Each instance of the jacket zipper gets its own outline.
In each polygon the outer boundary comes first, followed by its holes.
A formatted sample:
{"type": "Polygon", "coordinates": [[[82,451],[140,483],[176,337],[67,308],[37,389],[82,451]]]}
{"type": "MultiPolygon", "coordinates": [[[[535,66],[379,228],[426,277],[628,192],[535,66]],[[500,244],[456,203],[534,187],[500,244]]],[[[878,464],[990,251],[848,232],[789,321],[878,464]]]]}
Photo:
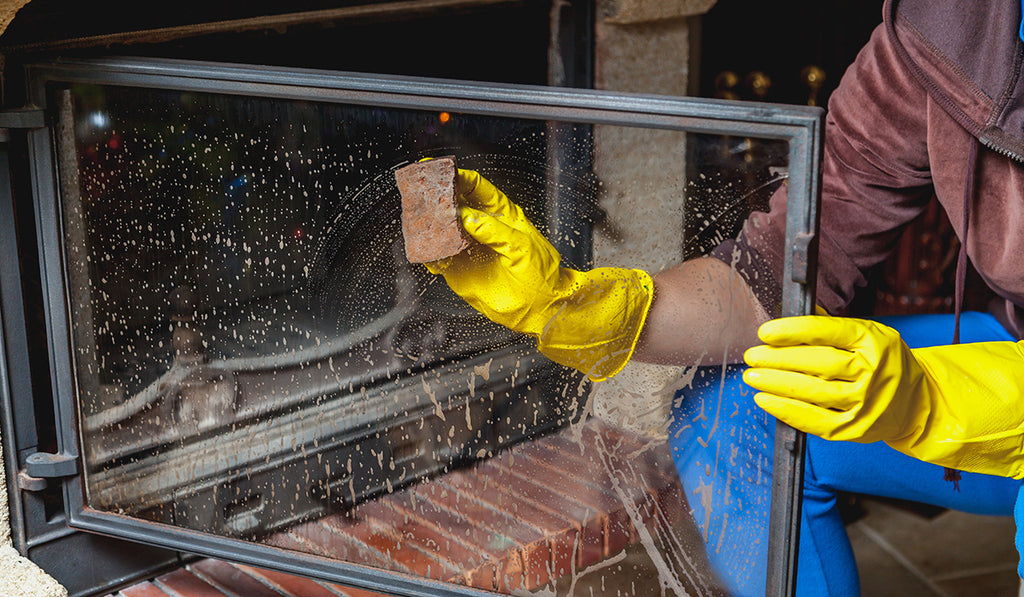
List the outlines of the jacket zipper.
{"type": "Polygon", "coordinates": [[[1009,149],[993,140],[984,131],[980,131],[977,136],[978,140],[987,148],[994,151],[1019,163],[1024,163],[1024,155],[1013,150],[1009,149]]]}

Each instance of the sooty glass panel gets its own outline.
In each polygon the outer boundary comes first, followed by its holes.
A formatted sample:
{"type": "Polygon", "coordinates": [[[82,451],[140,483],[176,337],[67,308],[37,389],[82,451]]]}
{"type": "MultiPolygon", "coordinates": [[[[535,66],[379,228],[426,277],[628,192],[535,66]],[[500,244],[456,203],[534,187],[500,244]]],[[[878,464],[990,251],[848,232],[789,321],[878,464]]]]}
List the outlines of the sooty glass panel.
{"type": "Polygon", "coordinates": [[[573,267],[618,266],[658,270],[705,255],[736,235],[750,210],[761,209],[786,178],[786,143],[642,128],[80,84],[69,91],[74,143],[58,148],[62,164],[73,164],[61,195],[86,502],[94,510],[500,593],[593,594],[648,595],[663,588],[681,594],[714,592],[724,581],[708,565],[708,555],[736,562],[745,578],[764,578],[763,550],[770,499],[770,430],[730,366],[672,367],[633,364],[612,380],[596,384],[538,354],[534,340],[489,322],[450,291],[443,279],[404,259],[395,168],[425,157],[455,155],[460,167],[478,170],[519,204],[573,267]]]}

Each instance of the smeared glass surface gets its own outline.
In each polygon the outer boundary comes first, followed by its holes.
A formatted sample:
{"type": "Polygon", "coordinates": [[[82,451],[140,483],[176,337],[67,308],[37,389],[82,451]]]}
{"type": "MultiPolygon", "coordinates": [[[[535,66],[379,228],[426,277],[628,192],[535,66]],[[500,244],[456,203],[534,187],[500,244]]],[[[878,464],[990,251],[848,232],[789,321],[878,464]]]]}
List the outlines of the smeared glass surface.
{"type": "MultiPolygon", "coordinates": [[[[88,506],[103,511],[502,593],[550,595],[714,595],[719,584],[705,560],[731,530],[717,506],[738,498],[711,473],[741,451],[731,419],[757,419],[724,391],[727,368],[658,368],[606,382],[599,396],[581,374],[555,365],[534,350],[534,341],[487,321],[451,292],[442,279],[405,260],[393,169],[424,157],[455,155],[460,167],[478,170],[515,200],[575,267],[617,265],[655,270],[706,253],[738,231],[738,224],[785,179],[785,147],[748,139],[713,138],[676,132],[398,109],[81,85],[71,90],[72,143],[62,144],[60,159],[74,174],[62,193],[77,391],[88,506]],[[680,438],[708,449],[690,456],[680,438]],[[678,475],[689,467],[698,473],[684,483],[678,475]]],[[[768,488],[767,464],[752,455],[736,472],[768,488]]],[[[751,498],[750,510],[767,512],[767,503],[751,498]]]]}

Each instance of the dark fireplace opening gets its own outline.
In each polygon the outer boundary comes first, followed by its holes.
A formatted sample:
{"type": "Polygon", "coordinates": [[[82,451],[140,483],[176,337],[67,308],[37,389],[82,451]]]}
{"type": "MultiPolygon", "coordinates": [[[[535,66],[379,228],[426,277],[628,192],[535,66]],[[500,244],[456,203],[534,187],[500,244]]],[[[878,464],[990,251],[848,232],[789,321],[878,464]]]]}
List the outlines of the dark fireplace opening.
{"type": "MultiPolygon", "coordinates": [[[[239,254],[247,236],[260,232],[247,223],[220,224],[233,246],[206,247],[206,257],[242,270],[246,258],[257,264],[225,285],[180,275],[191,265],[166,259],[159,250],[129,255],[134,265],[118,265],[121,273],[106,271],[112,252],[102,250],[81,274],[95,277],[102,300],[95,353],[109,365],[94,387],[94,397],[80,405],[83,434],[91,423],[122,430],[88,449],[81,467],[98,475],[97,502],[156,521],[201,520],[193,525],[235,536],[263,535],[302,519],[344,509],[381,492],[451,468],[572,419],[565,408],[527,408],[563,374],[520,354],[524,341],[496,328],[486,332],[442,289],[394,260],[396,195],[366,184],[365,173],[397,164],[397,154],[379,146],[359,153],[364,163],[344,173],[330,172],[325,149],[318,157],[322,171],[312,176],[310,164],[278,164],[236,163],[238,168],[267,166],[282,188],[294,167],[320,195],[318,206],[279,203],[281,241],[274,257],[287,271],[254,275],[270,255],[239,254]],[[286,384],[320,358],[334,388],[395,386],[397,396],[427,369],[454,355],[500,376],[514,368],[539,371],[540,383],[523,389],[496,388],[470,399],[465,390],[450,416],[478,418],[473,435],[419,443],[407,428],[438,417],[434,407],[407,404],[377,415],[394,417],[385,426],[324,430],[299,460],[315,459],[319,469],[343,470],[360,439],[382,437],[395,445],[397,471],[354,474],[350,479],[308,479],[274,447],[250,458],[276,462],[255,476],[240,465],[222,472],[222,482],[180,483],[140,470],[138,478],[150,480],[135,488],[103,470],[130,461],[151,472],[168,460],[189,464],[219,427],[264,421],[274,416],[302,422],[314,411],[295,401],[253,398],[252,388],[286,384]],[[260,346],[220,333],[228,326],[261,321],[260,311],[289,313],[263,345],[284,344],[308,352],[301,365],[233,370],[240,361],[259,358],[260,346]],[[183,345],[203,367],[203,382],[189,381],[188,399],[146,401],[156,390],[183,345]],[[408,298],[427,304],[430,315],[408,316],[387,336],[364,340],[333,355],[322,349],[325,339],[372,327],[377,318],[414,308],[408,298]],[[181,427],[182,421],[203,421],[200,395],[215,396],[228,385],[247,391],[248,401],[229,418],[181,427]],[[270,500],[257,480],[299,474],[308,489],[298,505],[270,500]],[[383,267],[370,277],[345,264],[354,255],[383,267]],[[194,506],[211,492],[234,483],[232,493],[221,491],[217,509],[194,506]],[[377,297],[352,310],[339,305],[359,291],[377,297]],[[137,306],[147,321],[126,321],[126,313],[137,306]],[[493,392],[520,398],[505,405],[490,398],[493,392]],[[356,215],[342,206],[369,203],[356,215]],[[391,214],[368,223],[366,213],[391,214]],[[196,499],[173,501],[188,492],[196,499]]],[[[538,85],[590,86],[592,7],[535,0],[408,2],[183,2],[164,9],[118,1],[95,4],[40,0],[27,3],[2,37],[5,106],[19,108],[30,103],[23,82],[25,65],[45,61],[120,55],[538,85]]],[[[8,479],[17,479],[30,453],[59,453],[46,305],[39,259],[33,176],[24,135],[16,130],[9,139],[21,299],[27,333],[20,337],[28,379],[17,379],[11,419],[19,421],[7,447],[8,479]]],[[[71,531],[65,521],[66,496],[61,482],[36,480],[10,485],[15,545],[78,595],[180,562],[178,554],[71,531]],[[79,575],[83,566],[95,570],[95,578],[79,575]]],[[[139,199],[140,187],[119,202],[104,194],[131,164],[124,144],[153,142],[155,132],[139,125],[135,139],[122,138],[104,123],[108,109],[161,109],[176,101],[185,112],[210,99],[198,94],[191,98],[83,87],[77,89],[73,119],[83,135],[70,155],[82,166],[85,201],[107,202],[95,221],[94,238],[123,243],[123,254],[155,225],[166,235],[181,214],[139,199]]],[[[206,177],[223,197],[224,221],[239,215],[254,178],[216,174],[206,177]]],[[[284,116],[250,99],[230,108],[237,126],[261,127],[284,116]]],[[[405,125],[434,129],[441,135],[475,123],[463,117],[442,128],[435,112],[427,123],[412,119],[405,125]]],[[[463,158],[467,167],[494,166],[493,151],[481,146],[463,158]]],[[[423,140],[407,139],[402,159],[429,155],[423,140]]],[[[534,145],[517,148],[543,169],[547,147],[534,145]]],[[[202,123],[202,134],[229,139],[228,123],[202,123]]],[[[293,104],[296,124],[316,106],[293,104]]],[[[447,143],[435,134],[429,145],[433,152],[447,143]]],[[[184,239],[165,237],[163,252],[184,239]]],[[[325,382],[302,373],[309,388],[325,382]]],[[[302,143],[314,143],[321,130],[310,131],[302,143]]],[[[243,143],[233,138],[232,157],[237,158],[243,143]]],[[[493,139],[509,138],[515,131],[495,131],[493,139]]],[[[164,158],[154,150],[147,171],[164,158]]],[[[547,205],[532,206],[542,222],[547,205]]]]}

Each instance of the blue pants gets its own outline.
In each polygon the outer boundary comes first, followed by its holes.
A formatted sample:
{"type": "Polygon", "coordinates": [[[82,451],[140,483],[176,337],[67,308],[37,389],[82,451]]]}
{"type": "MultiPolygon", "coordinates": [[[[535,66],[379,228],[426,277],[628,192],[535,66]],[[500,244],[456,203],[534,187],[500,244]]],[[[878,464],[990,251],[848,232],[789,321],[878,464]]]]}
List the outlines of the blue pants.
{"type": "MultiPolygon", "coordinates": [[[[735,596],[764,596],[774,428],[776,421],[753,403],[753,390],[741,382],[742,366],[698,368],[692,386],[677,393],[669,439],[675,464],[716,574],[735,596]]],[[[1021,481],[980,474],[962,473],[958,492],[951,481],[944,481],[944,468],[905,456],[880,442],[873,444],[828,441],[808,435],[797,578],[798,596],[859,595],[859,582],[853,553],[837,508],[837,491],[909,500],[973,513],[1012,516],[1021,481]]],[[[910,347],[946,344],[952,339],[953,319],[952,315],[922,315],[878,319],[899,331],[910,347]]],[[[961,343],[1014,339],[990,315],[972,312],[961,317],[961,343]]],[[[1024,518],[1024,502],[1017,507],[1024,518]]],[[[1017,537],[1018,550],[1022,545],[1022,536],[1017,537]]]]}

